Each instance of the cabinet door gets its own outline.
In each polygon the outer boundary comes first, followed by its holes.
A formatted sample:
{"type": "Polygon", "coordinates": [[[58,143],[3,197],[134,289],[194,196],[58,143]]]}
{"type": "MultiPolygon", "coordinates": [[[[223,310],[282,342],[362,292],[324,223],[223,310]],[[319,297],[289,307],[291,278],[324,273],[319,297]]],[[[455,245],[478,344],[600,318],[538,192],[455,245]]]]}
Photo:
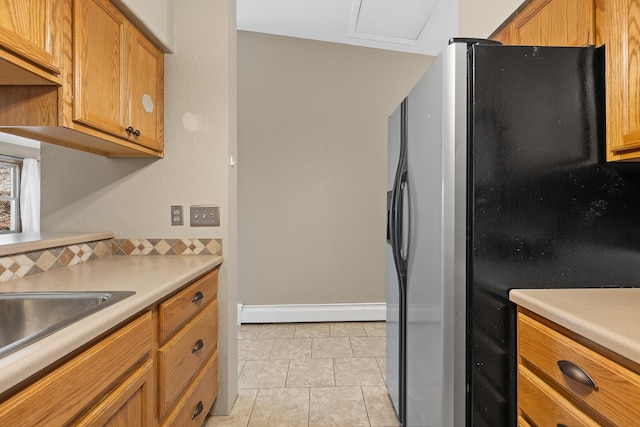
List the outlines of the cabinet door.
{"type": "Polygon", "coordinates": [[[60,74],[60,57],[62,13],[61,0],[0,0],[0,46],[10,52],[49,72],[56,74],[60,74]]]}
{"type": "Polygon", "coordinates": [[[632,0],[608,0],[599,2],[599,33],[603,39],[598,41],[605,44],[606,68],[606,76],[607,156],[607,160],[640,160],[640,87],[638,83],[640,76],[640,63],[638,59],[640,54],[640,2],[632,0]]]}
{"type": "Polygon", "coordinates": [[[594,0],[534,0],[525,7],[514,19],[510,26],[508,43],[514,45],[568,46],[585,46],[595,43],[595,5],[594,0]]]}
{"type": "Polygon", "coordinates": [[[96,400],[110,391],[126,373],[142,363],[143,359],[149,355],[152,345],[152,334],[151,313],[147,312],[58,367],[24,389],[0,402],[0,426],[54,426],[67,425],[87,408],[93,407],[96,400]]]}
{"type": "Polygon", "coordinates": [[[492,40],[498,41],[505,45],[509,45],[512,44],[511,41],[511,32],[513,24],[511,23],[510,23],[506,25],[491,37],[492,40]]]}
{"type": "Polygon", "coordinates": [[[163,147],[163,118],[164,114],[163,105],[164,84],[163,79],[164,57],[161,51],[154,46],[142,33],[133,27],[131,33],[129,65],[130,69],[129,82],[130,80],[129,119],[125,124],[140,132],[139,136],[133,135],[128,136],[137,143],[155,150],[161,151],[163,147]]]}
{"type": "Polygon", "coordinates": [[[155,424],[153,409],[154,377],[153,362],[149,360],[132,374],[119,386],[105,398],[88,414],[74,425],[80,426],[97,426],[114,427],[119,426],[123,427],[132,426],[151,426],[155,424]]]}
{"type": "Polygon", "coordinates": [[[123,125],[125,121],[125,82],[127,66],[127,54],[126,47],[128,26],[124,17],[108,0],[76,0],[74,4],[73,61],[73,120],[96,129],[121,137],[126,136],[123,125]]]}

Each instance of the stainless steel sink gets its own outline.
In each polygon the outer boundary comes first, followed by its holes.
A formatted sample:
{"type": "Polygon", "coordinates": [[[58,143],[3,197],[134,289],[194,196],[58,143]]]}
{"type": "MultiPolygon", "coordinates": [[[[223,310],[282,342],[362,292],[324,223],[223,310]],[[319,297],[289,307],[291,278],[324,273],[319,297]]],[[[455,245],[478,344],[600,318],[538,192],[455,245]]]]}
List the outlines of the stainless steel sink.
{"type": "Polygon", "coordinates": [[[135,292],[123,291],[108,292],[99,291],[97,292],[40,292],[18,293],[0,293],[0,358],[5,356],[63,328],[89,315],[118,302],[136,293],[135,292]]]}

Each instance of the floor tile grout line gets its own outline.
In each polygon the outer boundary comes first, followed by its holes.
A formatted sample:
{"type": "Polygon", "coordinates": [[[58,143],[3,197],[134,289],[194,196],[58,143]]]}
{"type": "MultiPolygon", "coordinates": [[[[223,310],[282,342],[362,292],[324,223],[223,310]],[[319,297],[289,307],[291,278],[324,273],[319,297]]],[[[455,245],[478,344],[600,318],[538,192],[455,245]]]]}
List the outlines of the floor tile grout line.
{"type": "Polygon", "coordinates": [[[287,372],[285,376],[285,381],[284,388],[287,388],[288,381],[289,377],[289,373],[291,368],[291,359],[288,360],[287,372]]]}
{"type": "Polygon", "coordinates": [[[307,426],[310,426],[311,414],[311,389],[309,386],[308,391],[308,401],[307,420],[307,426]]]}
{"type": "Polygon", "coordinates": [[[259,394],[261,389],[257,389],[256,393],[254,397],[253,402],[251,406],[251,408],[249,412],[249,418],[248,416],[246,427],[248,427],[250,423],[254,408],[257,401],[258,395],[259,394]]]}
{"type": "Polygon", "coordinates": [[[336,358],[332,358],[332,362],[333,372],[334,387],[337,387],[337,382],[336,365],[336,358]]]}
{"type": "Polygon", "coordinates": [[[361,385],[359,386],[363,401],[365,408],[365,409],[367,416],[367,420],[370,427],[371,425],[371,420],[369,412],[369,407],[368,409],[367,401],[364,395],[363,386],[361,385]]]}

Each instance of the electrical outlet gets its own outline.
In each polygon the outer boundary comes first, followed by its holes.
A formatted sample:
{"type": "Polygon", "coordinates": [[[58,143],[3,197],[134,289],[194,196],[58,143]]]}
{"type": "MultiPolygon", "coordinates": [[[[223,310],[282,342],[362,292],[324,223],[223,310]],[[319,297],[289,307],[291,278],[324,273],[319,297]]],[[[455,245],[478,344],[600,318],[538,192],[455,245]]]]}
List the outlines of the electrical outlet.
{"type": "Polygon", "coordinates": [[[193,227],[205,227],[220,226],[220,221],[219,206],[199,205],[190,206],[190,225],[193,227]]]}
{"type": "Polygon", "coordinates": [[[171,208],[171,225],[174,226],[180,226],[184,225],[183,208],[183,206],[179,205],[172,205],[171,208]]]}

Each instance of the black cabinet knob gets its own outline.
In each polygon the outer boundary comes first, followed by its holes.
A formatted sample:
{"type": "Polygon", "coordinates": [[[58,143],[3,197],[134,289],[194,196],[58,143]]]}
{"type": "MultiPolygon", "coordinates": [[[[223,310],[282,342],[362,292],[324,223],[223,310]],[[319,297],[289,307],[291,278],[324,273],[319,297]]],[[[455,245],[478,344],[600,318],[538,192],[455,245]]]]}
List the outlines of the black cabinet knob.
{"type": "Polygon", "coordinates": [[[194,412],[193,413],[191,418],[194,419],[199,416],[202,412],[204,408],[203,402],[201,401],[199,401],[194,412]]]}
{"type": "Polygon", "coordinates": [[[200,350],[204,347],[204,343],[202,339],[199,339],[195,344],[193,348],[192,349],[192,353],[194,353],[200,350]]]}
{"type": "Polygon", "coordinates": [[[204,296],[202,292],[200,291],[199,291],[195,293],[193,298],[192,301],[194,303],[199,300],[201,300],[204,296]]]}
{"type": "Polygon", "coordinates": [[[137,137],[139,137],[141,133],[138,129],[134,129],[131,125],[124,130],[130,135],[133,135],[137,137]]]}

